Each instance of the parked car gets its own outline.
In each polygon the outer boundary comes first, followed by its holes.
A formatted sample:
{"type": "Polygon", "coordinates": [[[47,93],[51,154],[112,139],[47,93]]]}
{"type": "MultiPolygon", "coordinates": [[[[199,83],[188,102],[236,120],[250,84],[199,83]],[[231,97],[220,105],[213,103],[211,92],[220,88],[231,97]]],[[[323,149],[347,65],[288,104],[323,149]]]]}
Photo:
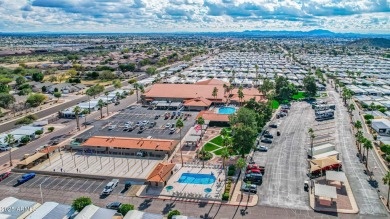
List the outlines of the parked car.
{"type": "Polygon", "coordinates": [[[154,119],[156,120],[159,119],[160,115],[155,115],[154,119]]]}
{"type": "Polygon", "coordinates": [[[145,126],[140,126],[140,129],[139,127],[138,133],[142,133],[146,128],[145,126]]]}
{"type": "Polygon", "coordinates": [[[262,183],[262,174],[256,173],[249,173],[251,174],[246,174],[245,179],[244,177],[244,182],[248,182],[249,181],[254,184],[259,185],[262,183]]]}
{"type": "Polygon", "coordinates": [[[149,128],[151,128],[155,127],[156,123],[157,122],[150,122],[149,124],[149,128]]]}
{"type": "Polygon", "coordinates": [[[21,184],[28,181],[33,178],[34,178],[36,174],[34,173],[28,173],[26,174],[25,174],[20,178],[16,181],[20,184],[21,184]]]}
{"type": "Polygon", "coordinates": [[[136,126],[141,126],[142,125],[142,121],[138,121],[136,124],[136,126]]]}
{"type": "Polygon", "coordinates": [[[110,125],[108,128],[109,131],[114,129],[118,126],[114,125],[110,125]]]}
{"type": "Polygon", "coordinates": [[[273,139],[273,135],[271,134],[265,134],[264,137],[267,138],[273,139]]]}
{"type": "Polygon", "coordinates": [[[277,124],[270,124],[269,127],[272,128],[277,128],[278,127],[277,124]]]}
{"type": "Polygon", "coordinates": [[[114,105],[119,105],[121,103],[118,101],[114,103],[116,104],[114,105]]]}
{"type": "Polygon", "coordinates": [[[111,193],[116,186],[118,185],[119,181],[118,179],[112,179],[104,188],[101,194],[102,195],[107,195],[111,194],[111,193]]]}
{"type": "Polygon", "coordinates": [[[117,210],[119,209],[122,203],[118,202],[110,202],[112,203],[108,203],[106,206],[106,208],[110,209],[117,210]]]}
{"type": "Polygon", "coordinates": [[[257,145],[256,150],[262,152],[267,152],[268,151],[268,147],[264,146],[258,146],[257,145]]]}
{"type": "Polygon", "coordinates": [[[8,178],[10,174],[11,176],[11,172],[9,171],[6,172],[2,174],[0,174],[0,181],[1,181],[7,178],[7,176],[8,178]]]}
{"type": "Polygon", "coordinates": [[[149,124],[149,121],[145,120],[142,122],[142,125],[146,125],[149,124]]]}
{"type": "Polygon", "coordinates": [[[82,125],[90,125],[94,122],[90,121],[86,121],[88,122],[83,122],[82,125]]]}
{"type": "Polygon", "coordinates": [[[241,191],[248,192],[248,191],[255,194],[257,193],[257,186],[253,184],[247,185],[249,184],[245,184],[241,187],[241,191]]]}
{"type": "Polygon", "coordinates": [[[0,151],[7,151],[12,149],[12,147],[2,145],[1,147],[0,145],[0,151]]]}
{"type": "Polygon", "coordinates": [[[272,142],[272,140],[267,138],[265,138],[261,139],[262,144],[263,143],[267,143],[271,144],[272,142]]]}
{"type": "Polygon", "coordinates": [[[171,126],[170,122],[169,124],[168,122],[165,126],[165,128],[170,128],[171,126]]]}
{"type": "Polygon", "coordinates": [[[128,127],[128,130],[126,131],[130,132],[133,131],[136,127],[137,126],[132,126],[128,127]]]}
{"type": "Polygon", "coordinates": [[[176,130],[175,128],[170,128],[169,134],[173,134],[177,131],[176,130]]]}
{"type": "Polygon", "coordinates": [[[145,157],[146,156],[146,152],[142,151],[138,151],[136,154],[136,156],[143,157],[145,157]]]}

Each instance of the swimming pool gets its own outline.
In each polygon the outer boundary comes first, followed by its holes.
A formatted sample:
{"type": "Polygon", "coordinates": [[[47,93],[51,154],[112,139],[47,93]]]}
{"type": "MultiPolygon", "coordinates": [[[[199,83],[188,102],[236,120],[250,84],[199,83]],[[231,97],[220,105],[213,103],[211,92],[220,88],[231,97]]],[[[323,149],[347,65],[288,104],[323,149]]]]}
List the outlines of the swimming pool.
{"type": "Polygon", "coordinates": [[[233,107],[223,107],[218,109],[218,114],[232,114],[236,112],[236,109],[233,107]]]}
{"type": "Polygon", "coordinates": [[[208,174],[187,173],[186,173],[183,173],[180,177],[178,181],[179,183],[196,184],[209,184],[214,183],[216,179],[214,175],[208,174]]]}

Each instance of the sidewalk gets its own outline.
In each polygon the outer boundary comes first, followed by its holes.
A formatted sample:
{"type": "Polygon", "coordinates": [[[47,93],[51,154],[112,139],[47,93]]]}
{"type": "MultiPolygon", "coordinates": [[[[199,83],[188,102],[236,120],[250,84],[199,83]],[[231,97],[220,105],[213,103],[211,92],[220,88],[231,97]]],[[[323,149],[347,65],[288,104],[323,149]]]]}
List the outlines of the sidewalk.
{"type": "Polygon", "coordinates": [[[240,191],[242,183],[241,180],[239,180],[236,185],[229,202],[230,205],[239,206],[246,206],[251,207],[256,206],[259,200],[259,198],[257,194],[255,194],[251,193],[249,197],[248,194],[249,193],[240,191]]]}

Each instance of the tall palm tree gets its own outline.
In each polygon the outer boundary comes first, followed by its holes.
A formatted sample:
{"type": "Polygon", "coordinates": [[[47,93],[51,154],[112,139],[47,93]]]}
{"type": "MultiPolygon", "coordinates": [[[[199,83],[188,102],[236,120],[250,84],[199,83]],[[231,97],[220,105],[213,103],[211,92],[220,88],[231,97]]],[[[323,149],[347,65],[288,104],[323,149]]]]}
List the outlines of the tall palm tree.
{"type": "Polygon", "coordinates": [[[350,114],[351,116],[352,114],[352,113],[355,109],[355,107],[353,103],[350,103],[348,107],[348,111],[350,114]]]}
{"type": "MultiPolygon", "coordinates": [[[[225,163],[226,159],[229,159],[230,155],[230,154],[227,147],[224,147],[221,152],[221,156],[222,160],[223,168],[225,176],[226,178],[226,170],[225,163]]],[[[226,182],[225,184],[225,191],[226,189],[226,182]]]]}
{"type": "Polygon", "coordinates": [[[366,161],[365,165],[368,173],[368,154],[369,150],[373,149],[373,146],[371,141],[367,139],[366,140],[363,145],[363,146],[366,150],[366,161]]]}
{"type": "Polygon", "coordinates": [[[224,94],[225,96],[227,91],[228,86],[225,84],[223,84],[224,94]]]}
{"type": "Polygon", "coordinates": [[[139,92],[138,93],[140,86],[138,83],[134,83],[133,85],[135,90],[136,90],[136,94],[137,104],[139,101],[139,96],[138,94],[139,92]]]}
{"type": "Polygon", "coordinates": [[[363,134],[364,133],[360,130],[359,129],[355,135],[356,140],[358,144],[358,149],[360,155],[361,153],[361,144],[364,143],[364,139],[365,141],[363,134]]]}
{"type": "Polygon", "coordinates": [[[78,106],[76,106],[73,110],[73,111],[75,115],[77,125],[77,129],[80,131],[79,119],[79,115],[81,112],[82,111],[80,107],[78,106]]]}
{"type": "Polygon", "coordinates": [[[390,171],[388,171],[384,177],[383,176],[383,180],[382,178],[384,184],[388,186],[388,190],[387,201],[386,205],[389,209],[389,205],[390,191],[390,171]]]}
{"type": "Polygon", "coordinates": [[[240,86],[238,90],[238,99],[239,97],[240,107],[242,105],[242,101],[244,97],[244,94],[242,90],[243,90],[242,86],[240,86]]]}
{"type": "Polygon", "coordinates": [[[109,111],[108,106],[109,105],[108,102],[108,98],[109,92],[107,91],[105,91],[106,101],[106,105],[107,117],[109,115],[109,111]]]}
{"type": "Polygon", "coordinates": [[[184,126],[184,125],[183,121],[179,118],[176,122],[176,127],[179,128],[180,138],[180,148],[181,162],[183,167],[183,162],[182,147],[181,143],[182,141],[181,135],[182,133],[182,129],[184,126]]]}
{"type": "Polygon", "coordinates": [[[358,130],[362,129],[362,124],[360,120],[359,120],[355,122],[354,127],[358,130]]]}
{"type": "Polygon", "coordinates": [[[87,114],[90,112],[86,109],[85,109],[81,112],[84,116],[85,122],[84,120],[85,129],[87,127],[87,123],[86,125],[87,121],[87,114]]]}
{"type": "Polygon", "coordinates": [[[241,157],[237,160],[236,165],[236,166],[239,170],[239,176],[240,174],[242,181],[243,179],[243,177],[241,175],[242,169],[246,167],[247,164],[246,163],[244,158],[241,157]]]}
{"type": "Polygon", "coordinates": [[[101,99],[100,98],[97,104],[99,107],[100,112],[101,116],[102,119],[103,117],[103,111],[102,113],[104,105],[104,101],[101,99]]]}
{"type": "Polygon", "coordinates": [[[310,127],[308,131],[311,142],[310,141],[311,149],[311,159],[313,159],[313,148],[314,140],[316,136],[315,137],[314,130],[311,128],[310,127]]]}
{"type": "Polygon", "coordinates": [[[11,153],[12,149],[12,144],[13,145],[15,141],[14,135],[10,134],[7,134],[5,138],[5,142],[7,143],[9,147],[11,147],[9,150],[9,158],[10,166],[13,166],[11,153]]]}
{"type": "Polygon", "coordinates": [[[216,99],[218,94],[218,90],[217,87],[214,87],[212,93],[212,97],[213,95],[214,101],[216,99]]]}

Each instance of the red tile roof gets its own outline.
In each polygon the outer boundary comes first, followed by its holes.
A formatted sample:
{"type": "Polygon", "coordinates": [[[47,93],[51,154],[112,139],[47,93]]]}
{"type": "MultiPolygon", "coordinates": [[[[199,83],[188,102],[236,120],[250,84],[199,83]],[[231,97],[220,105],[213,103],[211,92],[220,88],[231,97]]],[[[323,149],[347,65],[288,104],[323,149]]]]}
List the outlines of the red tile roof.
{"type": "Polygon", "coordinates": [[[222,85],[208,85],[186,84],[154,84],[149,91],[145,92],[144,95],[145,98],[171,98],[190,99],[194,99],[200,97],[206,98],[207,99],[212,100],[215,98],[211,95],[215,86],[218,90],[216,98],[218,100],[225,100],[224,94],[224,90],[222,85]]]}
{"type": "Polygon", "coordinates": [[[230,83],[222,81],[223,80],[214,79],[215,78],[211,79],[208,80],[202,81],[201,81],[194,84],[201,85],[219,85],[223,86],[223,84],[225,84],[229,86],[230,84],[230,83]]]}
{"type": "Polygon", "coordinates": [[[172,151],[178,143],[178,141],[174,140],[154,139],[132,138],[117,137],[99,136],[93,136],[83,143],[82,146],[86,146],[91,147],[91,146],[110,147],[126,148],[133,149],[155,150],[172,151]]]}
{"type": "Polygon", "coordinates": [[[229,122],[229,115],[225,114],[218,114],[214,112],[210,111],[202,111],[197,115],[196,119],[200,117],[201,117],[205,120],[211,121],[222,122],[229,122]]]}
{"type": "Polygon", "coordinates": [[[202,97],[198,97],[200,98],[191,99],[184,102],[184,106],[200,106],[209,107],[212,103],[211,101],[202,97]]]}
{"type": "Polygon", "coordinates": [[[163,182],[167,180],[171,176],[170,172],[171,172],[175,165],[176,164],[170,163],[159,163],[155,168],[149,175],[147,178],[147,181],[154,182],[163,182]]]}

